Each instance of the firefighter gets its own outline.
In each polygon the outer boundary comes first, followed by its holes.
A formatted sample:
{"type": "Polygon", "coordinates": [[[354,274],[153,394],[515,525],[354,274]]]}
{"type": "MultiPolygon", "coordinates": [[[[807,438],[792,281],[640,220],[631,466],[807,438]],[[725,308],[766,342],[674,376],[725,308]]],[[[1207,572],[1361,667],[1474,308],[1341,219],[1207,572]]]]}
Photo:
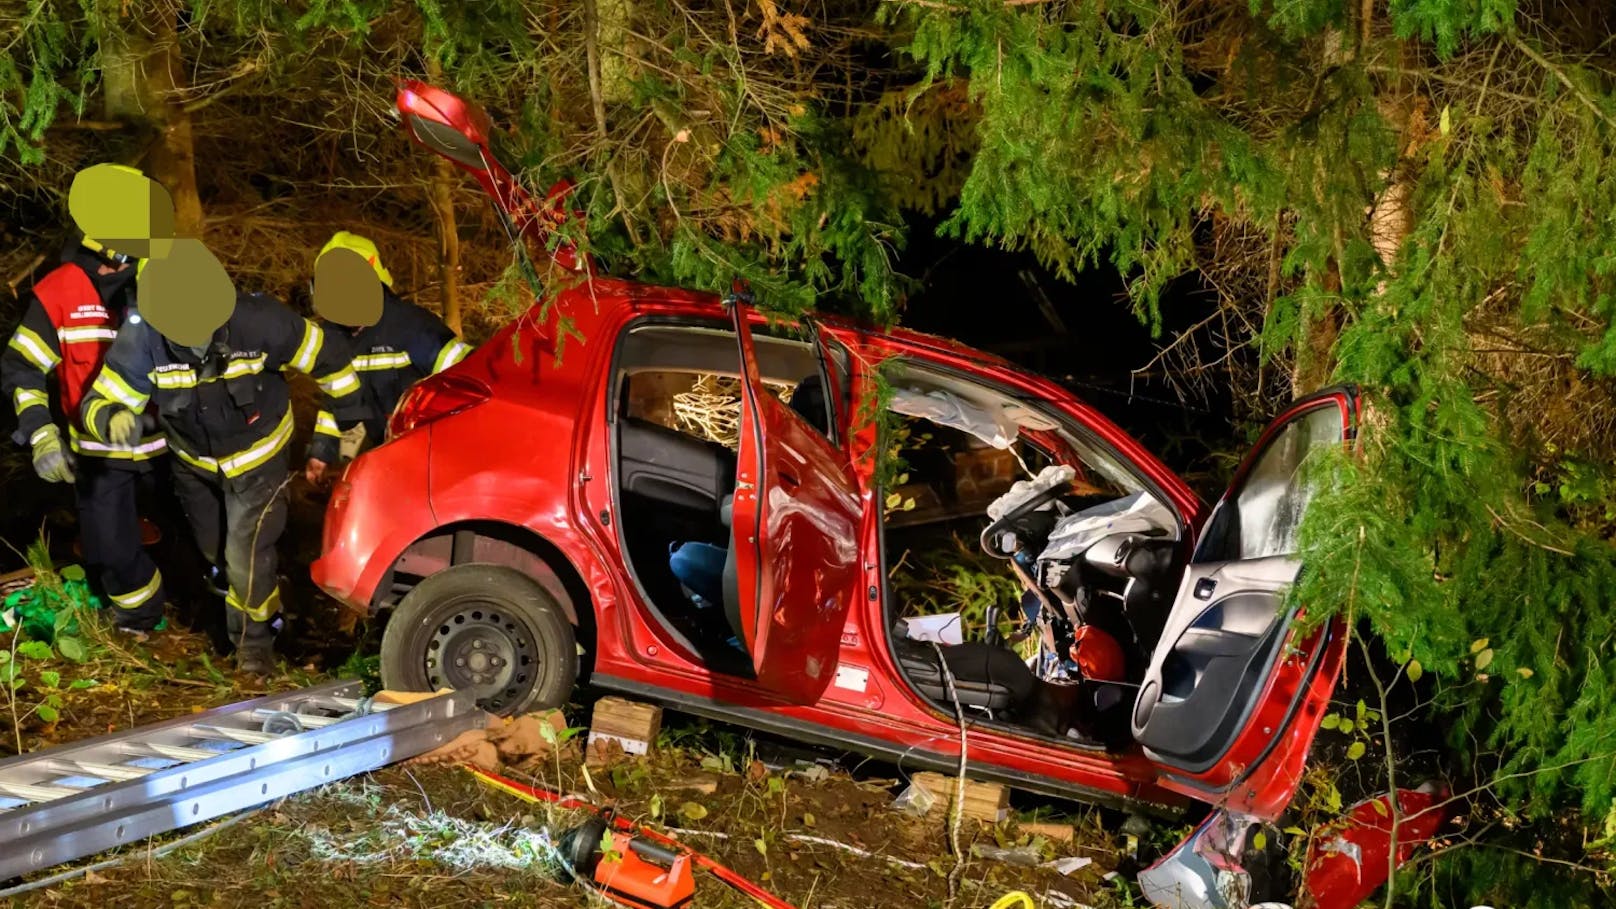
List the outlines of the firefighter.
{"type": "Polygon", "coordinates": [[[435,315],[400,298],[392,289],[392,276],[380,261],[378,249],[370,239],[345,231],[336,232],[316,257],[314,297],[315,310],[348,345],[369,418],[356,425],[341,425],[331,412],[323,410],[318,414],[305,475],[310,482],[319,482],[329,464],[383,440],[387,420],[401,396],[414,382],[458,363],[472,350],[435,315]],[[362,441],[344,446],[343,439],[357,434],[356,427],[362,427],[362,441]],[[359,269],[344,272],[345,263],[359,269]],[[361,259],[370,270],[358,267],[361,259]]]}
{"type": "MultiPolygon", "coordinates": [[[[164,453],[165,441],[154,421],[138,424],[117,445],[85,434],[85,396],[134,300],[135,258],[86,235],[34,288],[21,321],[0,356],[0,390],[15,408],[18,424],[14,442],[31,445],[34,470],[46,481],[74,483],[82,550],[91,577],[114,606],[114,625],[131,632],[152,631],[162,620],[166,601],[161,573],[143,547],[136,495],[142,482],[150,480],[154,460],[164,453]],[[53,417],[47,379],[54,372],[57,382],[56,400],[68,431],[65,443],[53,417]]],[[[117,165],[101,165],[140,179],[131,182],[144,195],[146,178],[139,171],[117,165]]]]}
{"type": "Polygon", "coordinates": [[[286,521],[289,444],[294,430],[289,388],[281,370],[295,370],[312,376],[345,416],[363,418],[350,410],[359,400],[359,379],[336,346],[327,346],[324,331],[269,295],[237,293],[221,267],[198,241],[177,240],[166,258],[150,260],[143,268],[141,305],[119,333],[84,404],[84,425],[98,441],[124,445],[137,434],[138,415],[154,407],[175,456],[175,487],[206,559],[223,567],[228,582],[226,619],[240,671],[264,676],[273,668],[274,618],[280,604],[275,547],[286,521]]]}

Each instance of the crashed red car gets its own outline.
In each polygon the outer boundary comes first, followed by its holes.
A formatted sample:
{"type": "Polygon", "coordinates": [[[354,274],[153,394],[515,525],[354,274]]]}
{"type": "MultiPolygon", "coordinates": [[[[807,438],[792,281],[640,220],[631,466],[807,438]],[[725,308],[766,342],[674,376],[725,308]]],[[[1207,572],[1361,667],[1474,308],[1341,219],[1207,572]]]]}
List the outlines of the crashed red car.
{"type": "MultiPolygon", "coordinates": [[[[387,441],[354,461],[334,487],[315,582],[351,607],[390,614],[381,659],[389,687],[475,689],[485,707],[506,714],[565,702],[579,683],[797,739],[887,758],[905,769],[955,769],[960,751],[956,709],[970,722],[969,773],[1031,791],[1160,814],[1203,801],[1219,809],[1177,850],[1140,876],[1147,895],[1162,906],[1219,907],[1243,900],[1240,854],[1255,824],[1274,821],[1291,801],[1342,668],[1346,637],[1339,622],[1301,634],[1283,592],[1297,575],[1296,532],[1309,498],[1299,467],[1309,452],[1353,442],[1358,404],[1352,389],[1331,389],[1294,404],[1261,437],[1225,495],[1209,511],[1163,463],[1068,390],[995,357],[937,338],[827,318],[775,327],[744,301],[602,277],[587,258],[551,235],[558,206],[529,197],[492,154],[487,116],[459,98],[421,83],[406,83],[397,104],[414,139],[472,174],[489,193],[518,246],[552,256],[574,285],[499,332],[463,362],[414,386],[394,413],[387,441]],[[878,424],[862,408],[872,401],[987,453],[1011,452],[1032,478],[996,494],[976,519],[981,545],[1037,592],[1017,621],[1029,640],[922,633],[889,584],[897,538],[915,528],[914,510],[893,504],[877,470],[878,424]],[[724,378],[741,397],[733,447],[699,436],[645,411],[670,376],[724,378]],[[1069,655],[1083,625],[1103,626],[1122,653],[1109,678],[1085,678],[1069,655]],[[670,551],[704,543],[718,584],[704,596],[670,566],[670,551]],[[561,316],[582,336],[556,357],[561,316]]],[[[1371,891],[1386,875],[1385,861],[1357,866],[1347,887],[1335,862],[1325,906],[1371,891]]],[[[1362,824],[1337,837],[1345,847],[1384,856],[1386,833],[1362,824]]],[[[1434,811],[1403,824],[1405,844],[1435,828],[1434,811]]]]}

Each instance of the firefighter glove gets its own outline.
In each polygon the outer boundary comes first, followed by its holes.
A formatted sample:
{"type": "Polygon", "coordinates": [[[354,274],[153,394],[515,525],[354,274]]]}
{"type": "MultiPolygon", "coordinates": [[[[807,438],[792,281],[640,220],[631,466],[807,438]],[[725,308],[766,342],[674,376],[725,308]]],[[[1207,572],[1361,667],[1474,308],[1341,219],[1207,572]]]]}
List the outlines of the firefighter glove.
{"type": "Polygon", "coordinates": [[[75,476],[67,452],[62,443],[59,430],[54,426],[48,426],[40,431],[36,436],[32,446],[34,469],[39,476],[48,482],[74,482],[75,476]]]}
{"type": "Polygon", "coordinates": [[[118,409],[108,420],[108,441],[115,445],[126,447],[134,445],[140,438],[139,418],[132,412],[126,409],[118,409]]]}

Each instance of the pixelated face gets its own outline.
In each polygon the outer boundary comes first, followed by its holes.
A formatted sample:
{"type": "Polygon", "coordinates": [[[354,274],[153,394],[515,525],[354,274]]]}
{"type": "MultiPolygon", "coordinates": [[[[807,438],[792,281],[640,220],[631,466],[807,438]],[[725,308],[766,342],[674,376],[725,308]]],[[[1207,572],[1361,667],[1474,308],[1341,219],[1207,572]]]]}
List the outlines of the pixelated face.
{"type": "Polygon", "coordinates": [[[383,287],[375,269],[367,259],[355,251],[341,247],[328,250],[316,262],[313,291],[313,304],[316,312],[322,317],[337,324],[354,327],[375,325],[382,315],[383,287]]]}
{"type": "Polygon", "coordinates": [[[148,260],[141,272],[138,287],[138,306],[145,320],[167,339],[183,347],[202,347],[210,343],[214,332],[230,318],[236,304],[236,288],[222,265],[200,240],[183,238],[171,241],[166,255],[148,260]]]}

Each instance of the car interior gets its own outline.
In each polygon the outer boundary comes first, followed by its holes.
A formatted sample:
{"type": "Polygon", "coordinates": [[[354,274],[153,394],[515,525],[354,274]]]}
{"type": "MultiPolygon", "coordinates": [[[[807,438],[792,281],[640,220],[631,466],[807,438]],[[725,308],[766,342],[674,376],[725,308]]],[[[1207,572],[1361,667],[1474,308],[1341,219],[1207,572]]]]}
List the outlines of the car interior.
{"type": "MultiPolygon", "coordinates": [[[[887,610],[893,653],[912,686],[941,710],[953,713],[955,701],[968,718],[1086,747],[1126,747],[1128,710],[1167,617],[1183,559],[1178,522],[1113,455],[1081,431],[1013,396],[969,379],[906,364],[893,374],[895,409],[904,414],[895,447],[904,483],[896,500],[889,495],[882,542],[889,575],[887,610]],[[927,553],[939,553],[953,572],[954,589],[980,587],[980,574],[1001,574],[1016,580],[987,606],[971,596],[927,597],[905,572],[927,572],[927,553]],[[948,539],[967,539],[981,548],[974,578],[961,579],[959,565],[970,558],[948,539]],[[943,618],[952,634],[935,634],[936,618],[943,618]]],[[[931,584],[949,586],[950,577],[933,569],[931,584]]]]}

